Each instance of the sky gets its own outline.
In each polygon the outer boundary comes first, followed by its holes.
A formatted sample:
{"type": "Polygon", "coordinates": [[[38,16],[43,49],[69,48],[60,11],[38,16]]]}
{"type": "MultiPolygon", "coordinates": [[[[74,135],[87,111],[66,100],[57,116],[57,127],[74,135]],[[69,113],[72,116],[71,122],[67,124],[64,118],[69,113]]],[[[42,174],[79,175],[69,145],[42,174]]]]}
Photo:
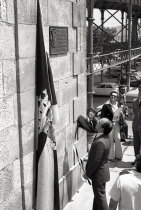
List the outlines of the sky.
{"type": "MultiPolygon", "coordinates": [[[[120,25],[120,24],[116,19],[112,17],[111,19],[107,21],[104,25],[104,27],[115,27],[120,25]]],[[[98,25],[101,25],[101,17],[100,10],[98,9],[94,9],[94,20],[95,18],[94,22],[98,25]]],[[[119,11],[120,12],[116,13],[115,17],[121,22],[121,12],[119,11]]],[[[107,11],[105,11],[104,14],[104,20],[105,20],[110,17],[110,13],[109,15],[107,11]]],[[[108,10],[113,14],[115,11],[116,10],[108,10]]],[[[125,21],[125,18],[124,19],[125,21]]]]}

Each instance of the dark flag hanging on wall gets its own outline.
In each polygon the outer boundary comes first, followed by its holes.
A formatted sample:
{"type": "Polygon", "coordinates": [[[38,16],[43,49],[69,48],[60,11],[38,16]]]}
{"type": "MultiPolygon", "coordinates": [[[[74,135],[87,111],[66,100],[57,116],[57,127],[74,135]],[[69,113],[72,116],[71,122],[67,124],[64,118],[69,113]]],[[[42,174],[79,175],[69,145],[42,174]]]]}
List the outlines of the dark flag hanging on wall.
{"type": "Polygon", "coordinates": [[[36,210],[60,210],[59,194],[58,173],[57,155],[55,138],[55,134],[53,124],[58,121],[58,113],[56,96],[54,86],[51,68],[50,65],[48,55],[45,50],[43,31],[41,12],[40,7],[39,0],[37,2],[37,23],[36,46],[36,94],[38,98],[38,140],[36,156],[36,210]]]}

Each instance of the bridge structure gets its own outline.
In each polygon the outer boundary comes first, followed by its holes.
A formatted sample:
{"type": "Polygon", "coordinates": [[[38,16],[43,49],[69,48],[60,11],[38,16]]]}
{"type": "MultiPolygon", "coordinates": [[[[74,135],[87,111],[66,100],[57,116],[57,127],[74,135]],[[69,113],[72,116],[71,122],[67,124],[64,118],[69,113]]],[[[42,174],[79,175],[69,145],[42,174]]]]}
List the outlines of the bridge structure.
{"type": "Polygon", "coordinates": [[[121,75],[123,66],[126,66],[127,87],[127,91],[131,90],[130,89],[130,80],[131,68],[132,62],[136,63],[136,59],[141,55],[141,39],[140,41],[139,36],[141,29],[141,0],[87,0],[87,15],[88,13],[87,19],[88,23],[87,38],[87,79],[88,89],[87,87],[88,95],[88,106],[93,106],[94,81],[94,79],[96,72],[100,71],[101,75],[101,82],[103,79],[103,71],[108,68],[109,69],[117,65],[121,65],[121,75]],[[104,42],[104,35],[110,36],[112,35],[108,34],[104,27],[105,23],[111,19],[119,23],[120,27],[120,31],[118,31],[115,35],[111,37],[111,41],[107,43],[104,42]],[[95,9],[99,9],[101,16],[101,24],[100,26],[95,23],[95,9]],[[101,32],[98,43],[94,43],[95,30],[100,30],[101,32]],[[117,18],[116,14],[120,12],[121,14],[121,19],[117,18]],[[108,12],[109,16],[106,20],[105,18],[104,13],[108,12]],[[119,37],[119,33],[120,35],[120,40],[119,37]],[[100,63],[100,65],[97,64],[100,63]]]}

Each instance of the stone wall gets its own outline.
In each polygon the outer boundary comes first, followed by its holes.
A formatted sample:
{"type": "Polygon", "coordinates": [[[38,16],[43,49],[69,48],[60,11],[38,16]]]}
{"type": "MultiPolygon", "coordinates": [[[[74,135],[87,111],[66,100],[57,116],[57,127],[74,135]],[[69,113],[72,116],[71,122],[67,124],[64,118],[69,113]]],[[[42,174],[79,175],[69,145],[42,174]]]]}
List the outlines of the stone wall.
{"type": "MultiPolygon", "coordinates": [[[[0,146],[0,209],[5,210],[20,210],[25,205],[27,210],[34,209],[34,190],[35,166],[34,162],[35,152],[35,121],[36,117],[35,104],[35,69],[36,29],[36,0],[3,0],[4,5],[0,4],[0,146]]],[[[86,134],[81,128],[78,133],[76,142],[75,137],[76,119],[80,114],[85,115],[87,106],[86,83],[86,16],[86,0],[40,0],[43,18],[45,43],[46,49],[49,53],[49,26],[63,26],[68,27],[68,53],[64,55],[50,56],[50,60],[58,102],[60,119],[59,123],[55,126],[56,134],[57,147],[60,190],[60,197],[61,209],[63,208],[82,183],[78,165],[75,155],[72,148],[73,142],[77,145],[80,156],[82,157],[86,154],[87,150],[86,134]]]]}

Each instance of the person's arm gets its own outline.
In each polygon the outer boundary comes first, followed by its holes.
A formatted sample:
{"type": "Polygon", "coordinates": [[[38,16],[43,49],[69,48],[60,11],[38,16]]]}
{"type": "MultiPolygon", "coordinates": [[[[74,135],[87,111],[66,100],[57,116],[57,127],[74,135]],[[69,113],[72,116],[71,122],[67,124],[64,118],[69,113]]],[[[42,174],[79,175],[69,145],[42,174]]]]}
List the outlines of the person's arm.
{"type": "Polygon", "coordinates": [[[106,108],[105,104],[104,104],[101,110],[101,116],[99,117],[104,118],[105,116],[105,109],[106,111],[105,107],[106,108]]]}
{"type": "Polygon", "coordinates": [[[109,206],[109,210],[116,210],[117,209],[118,201],[116,201],[111,198],[110,201],[109,206]]]}
{"type": "Polygon", "coordinates": [[[109,210],[116,210],[117,208],[117,206],[121,198],[121,194],[120,187],[121,186],[120,181],[120,176],[119,176],[114,183],[110,191],[109,190],[109,195],[111,198],[109,204],[109,210]]]}

